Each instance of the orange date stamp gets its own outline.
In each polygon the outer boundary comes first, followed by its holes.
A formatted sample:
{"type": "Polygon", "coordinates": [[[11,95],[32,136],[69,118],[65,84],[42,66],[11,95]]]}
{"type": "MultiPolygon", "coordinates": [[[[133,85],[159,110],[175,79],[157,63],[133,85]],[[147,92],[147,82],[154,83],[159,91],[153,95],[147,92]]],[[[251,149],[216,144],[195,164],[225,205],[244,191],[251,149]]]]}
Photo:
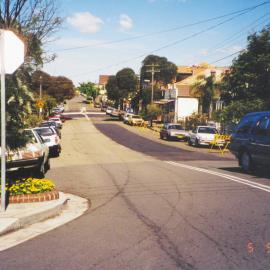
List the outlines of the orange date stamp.
{"type": "MultiPolygon", "coordinates": [[[[247,251],[249,254],[253,254],[256,250],[256,247],[254,243],[250,241],[249,243],[248,241],[247,247],[247,251]]],[[[270,254],[270,242],[269,242],[265,245],[264,249],[265,247],[265,252],[268,254],[270,254]]]]}

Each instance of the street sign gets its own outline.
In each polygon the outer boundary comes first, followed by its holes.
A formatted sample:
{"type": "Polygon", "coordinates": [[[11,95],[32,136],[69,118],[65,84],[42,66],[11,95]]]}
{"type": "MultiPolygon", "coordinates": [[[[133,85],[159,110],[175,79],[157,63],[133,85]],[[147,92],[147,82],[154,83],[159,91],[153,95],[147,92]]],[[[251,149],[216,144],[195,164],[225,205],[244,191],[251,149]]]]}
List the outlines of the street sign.
{"type": "MultiPolygon", "coordinates": [[[[14,73],[19,66],[24,62],[25,47],[23,41],[16,36],[12,31],[6,30],[0,30],[0,46],[1,50],[0,65],[2,68],[2,63],[3,65],[5,74],[10,74],[14,73]]],[[[2,69],[1,68],[1,73],[2,73],[2,69]]]]}
{"type": "Polygon", "coordinates": [[[42,109],[44,106],[44,101],[40,100],[39,99],[36,103],[37,108],[42,109]]]}
{"type": "Polygon", "coordinates": [[[24,52],[25,54],[24,44],[12,31],[0,29],[0,57],[1,89],[1,210],[4,211],[6,210],[6,192],[5,188],[6,184],[6,104],[5,81],[5,74],[12,74],[24,61],[24,52]]]}

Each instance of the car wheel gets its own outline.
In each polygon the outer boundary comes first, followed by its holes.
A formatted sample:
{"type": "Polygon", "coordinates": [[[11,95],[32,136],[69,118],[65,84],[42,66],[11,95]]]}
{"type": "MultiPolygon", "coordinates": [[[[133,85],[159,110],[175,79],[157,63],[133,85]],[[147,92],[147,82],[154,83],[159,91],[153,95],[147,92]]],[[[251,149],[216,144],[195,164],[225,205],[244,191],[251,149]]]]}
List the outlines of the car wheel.
{"type": "Polygon", "coordinates": [[[48,172],[46,171],[50,170],[50,160],[49,157],[45,165],[45,171],[48,172]]]}
{"type": "Polygon", "coordinates": [[[199,147],[199,142],[197,138],[195,141],[195,147],[199,147]]]}
{"type": "Polygon", "coordinates": [[[168,134],[167,133],[166,138],[167,140],[171,140],[171,136],[168,134]]]}
{"type": "Polygon", "coordinates": [[[188,145],[191,146],[192,146],[192,143],[190,137],[188,140],[188,145]]]}
{"type": "Polygon", "coordinates": [[[246,152],[246,150],[242,152],[240,156],[239,163],[240,166],[243,171],[247,172],[252,170],[253,169],[251,156],[250,155],[247,150],[246,152]]]}
{"type": "Polygon", "coordinates": [[[44,178],[45,174],[45,166],[44,162],[42,162],[35,171],[34,173],[34,177],[41,179],[44,178]]]}

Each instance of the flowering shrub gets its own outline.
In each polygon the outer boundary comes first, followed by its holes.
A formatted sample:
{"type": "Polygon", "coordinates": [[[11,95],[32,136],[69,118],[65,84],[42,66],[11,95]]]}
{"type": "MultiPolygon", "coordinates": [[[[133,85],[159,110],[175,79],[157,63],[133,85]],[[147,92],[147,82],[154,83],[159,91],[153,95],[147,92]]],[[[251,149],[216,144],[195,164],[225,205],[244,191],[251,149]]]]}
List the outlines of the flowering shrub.
{"type": "MultiPolygon", "coordinates": [[[[51,180],[45,179],[28,178],[26,179],[19,180],[15,181],[12,185],[6,185],[6,191],[8,191],[11,196],[17,195],[30,194],[35,194],[42,193],[50,191],[52,191],[55,187],[54,183],[51,180]]],[[[0,189],[0,195],[1,193],[1,187],[0,189]]]]}

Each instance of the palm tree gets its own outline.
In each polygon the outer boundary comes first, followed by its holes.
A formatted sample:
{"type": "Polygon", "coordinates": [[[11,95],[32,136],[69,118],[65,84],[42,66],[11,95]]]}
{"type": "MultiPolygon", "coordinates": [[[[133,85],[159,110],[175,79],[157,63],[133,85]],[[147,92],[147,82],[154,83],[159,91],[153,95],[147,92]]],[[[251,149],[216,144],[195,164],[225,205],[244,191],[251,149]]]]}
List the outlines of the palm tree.
{"type": "Polygon", "coordinates": [[[210,119],[212,117],[213,107],[214,100],[218,98],[220,93],[219,86],[214,75],[212,73],[211,76],[201,75],[197,76],[197,80],[191,87],[191,95],[198,98],[199,100],[199,113],[207,113],[210,119]]]}

